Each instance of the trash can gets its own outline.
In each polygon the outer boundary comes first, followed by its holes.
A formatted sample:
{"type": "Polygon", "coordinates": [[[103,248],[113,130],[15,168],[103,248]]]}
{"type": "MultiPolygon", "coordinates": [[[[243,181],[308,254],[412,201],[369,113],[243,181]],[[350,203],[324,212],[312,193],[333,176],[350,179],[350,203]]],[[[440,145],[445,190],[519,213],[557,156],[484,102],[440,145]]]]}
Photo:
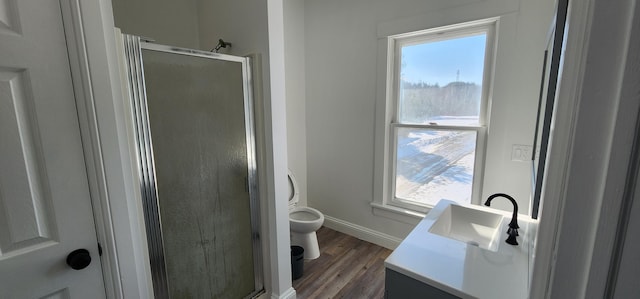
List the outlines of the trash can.
{"type": "Polygon", "coordinates": [[[304,260],[304,251],[303,247],[299,246],[291,246],[291,257],[292,279],[296,280],[303,276],[304,260]]]}

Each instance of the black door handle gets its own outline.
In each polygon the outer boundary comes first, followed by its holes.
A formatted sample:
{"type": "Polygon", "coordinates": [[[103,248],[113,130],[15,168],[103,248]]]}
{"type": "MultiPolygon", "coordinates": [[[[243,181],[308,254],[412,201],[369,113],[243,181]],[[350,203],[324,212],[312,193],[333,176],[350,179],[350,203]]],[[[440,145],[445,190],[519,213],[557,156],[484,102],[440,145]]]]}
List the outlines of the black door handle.
{"type": "Polygon", "coordinates": [[[67,265],[69,265],[72,269],[76,270],[80,270],[86,268],[91,262],[91,257],[89,251],[85,249],[77,249],[68,254],[66,261],[67,265]]]}

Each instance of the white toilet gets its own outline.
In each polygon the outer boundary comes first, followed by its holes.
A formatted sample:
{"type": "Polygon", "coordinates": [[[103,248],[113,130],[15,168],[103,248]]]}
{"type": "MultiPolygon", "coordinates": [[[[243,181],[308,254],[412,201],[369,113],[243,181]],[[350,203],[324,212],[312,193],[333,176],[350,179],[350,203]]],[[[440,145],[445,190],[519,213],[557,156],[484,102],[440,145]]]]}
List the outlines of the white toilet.
{"type": "Polygon", "coordinates": [[[288,173],[289,191],[289,217],[291,236],[291,245],[296,245],[304,248],[304,259],[315,259],[320,256],[320,252],[316,232],[322,225],[324,221],[324,215],[317,210],[309,207],[297,206],[299,199],[299,189],[295,178],[290,169],[288,173]]]}

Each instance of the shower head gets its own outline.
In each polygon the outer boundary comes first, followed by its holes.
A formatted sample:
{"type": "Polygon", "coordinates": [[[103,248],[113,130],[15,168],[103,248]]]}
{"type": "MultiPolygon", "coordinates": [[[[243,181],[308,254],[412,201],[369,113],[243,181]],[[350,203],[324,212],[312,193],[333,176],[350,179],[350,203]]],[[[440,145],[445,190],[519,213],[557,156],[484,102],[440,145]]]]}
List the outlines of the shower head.
{"type": "Polygon", "coordinates": [[[227,47],[231,48],[232,44],[230,42],[226,42],[222,40],[224,39],[220,39],[219,38],[218,43],[211,51],[212,52],[218,53],[221,48],[227,48],[227,47]]]}

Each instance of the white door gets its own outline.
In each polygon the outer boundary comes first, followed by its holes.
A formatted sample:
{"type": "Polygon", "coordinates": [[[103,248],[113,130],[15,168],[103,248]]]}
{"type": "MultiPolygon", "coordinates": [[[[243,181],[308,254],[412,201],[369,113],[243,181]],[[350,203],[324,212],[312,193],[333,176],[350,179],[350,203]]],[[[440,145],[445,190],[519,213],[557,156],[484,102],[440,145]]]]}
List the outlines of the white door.
{"type": "MultiPolygon", "coordinates": [[[[79,128],[61,12],[61,4],[55,0],[0,0],[0,298],[104,298],[105,294],[79,128]],[[68,254],[77,249],[87,249],[92,261],[86,268],[74,270],[67,263],[68,254]]],[[[75,263],[79,268],[86,261],[86,255],[79,254],[75,263]]]]}

